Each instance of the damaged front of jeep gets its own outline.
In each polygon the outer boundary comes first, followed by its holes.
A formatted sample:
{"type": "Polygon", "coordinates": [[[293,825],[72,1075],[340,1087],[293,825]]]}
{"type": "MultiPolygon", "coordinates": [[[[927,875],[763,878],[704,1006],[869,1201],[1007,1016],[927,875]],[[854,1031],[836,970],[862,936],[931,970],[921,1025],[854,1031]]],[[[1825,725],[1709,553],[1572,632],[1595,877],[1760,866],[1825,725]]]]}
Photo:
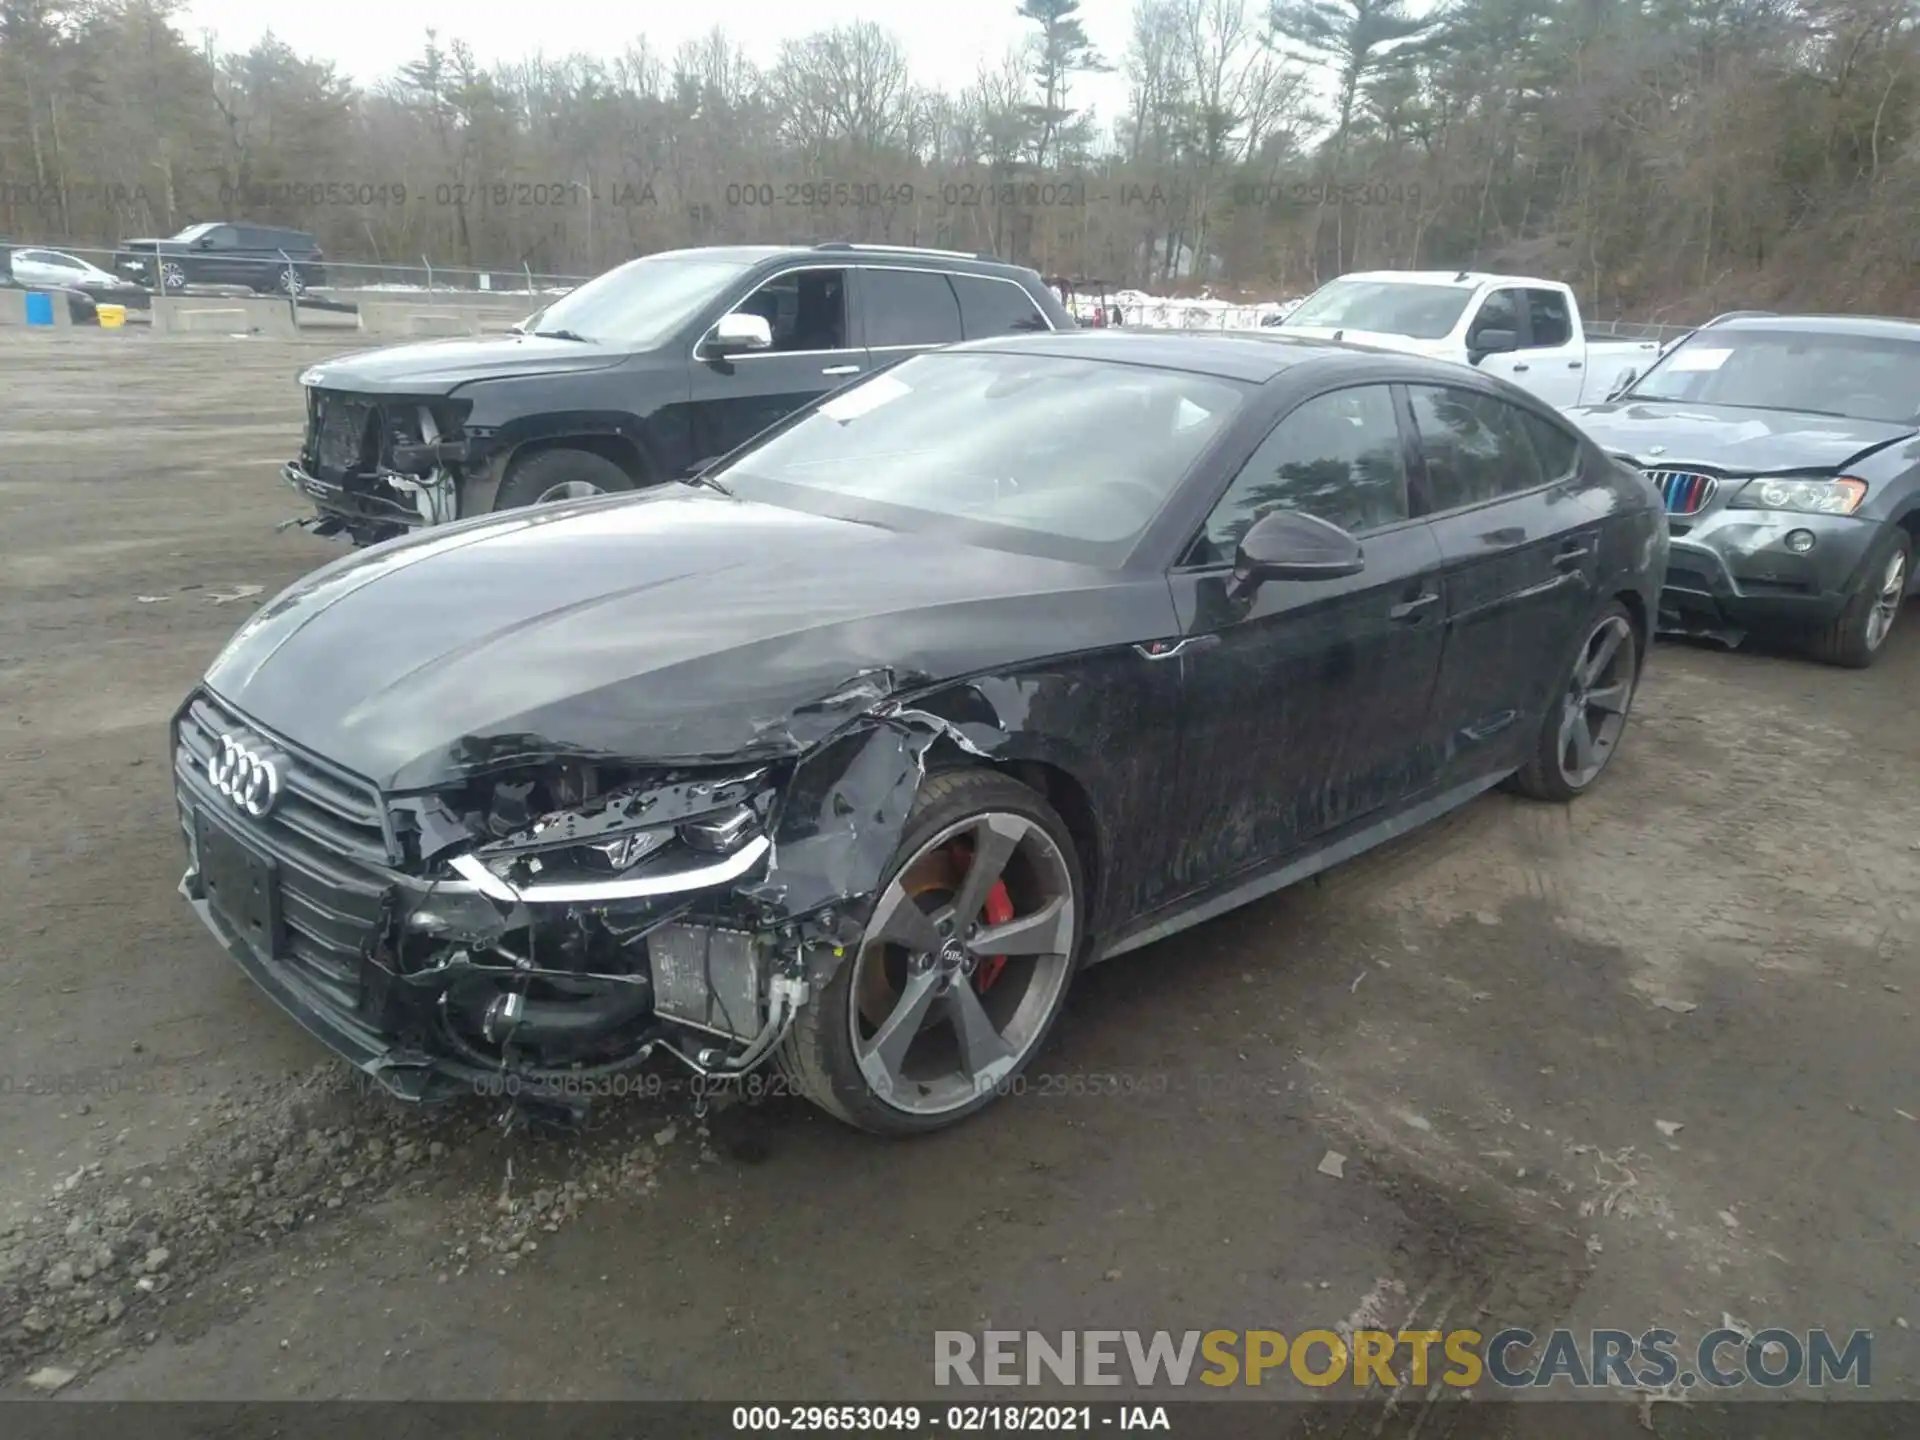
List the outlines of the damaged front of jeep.
{"type": "MultiPolygon", "coordinates": [[[[475,1093],[615,1094],[612,1080],[658,1059],[700,1076],[739,1076],[765,1063],[865,929],[934,753],[986,758],[1017,728],[957,675],[1022,665],[1046,614],[1055,640],[1086,654],[1164,619],[1165,585],[1131,581],[1117,604],[1105,576],[1081,566],[950,545],[678,486],[635,498],[575,502],[465,523],[340,558],[264,606],[232,640],[172,720],[173,775],[188,864],[179,889],[240,966],[306,1029],[396,1095],[421,1102],[475,1093]]],[[[1079,684],[1057,687],[1062,715],[1106,702],[1079,684]]],[[[1010,689],[1012,713],[1035,707],[1033,695],[1010,689]]]]}

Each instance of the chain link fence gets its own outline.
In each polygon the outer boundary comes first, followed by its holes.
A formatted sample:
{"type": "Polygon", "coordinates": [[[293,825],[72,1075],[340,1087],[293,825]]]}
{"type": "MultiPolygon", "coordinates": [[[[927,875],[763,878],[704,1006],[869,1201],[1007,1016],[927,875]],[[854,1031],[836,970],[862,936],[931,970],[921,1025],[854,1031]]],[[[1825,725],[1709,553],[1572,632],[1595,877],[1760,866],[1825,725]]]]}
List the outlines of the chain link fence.
{"type": "Polygon", "coordinates": [[[345,262],[254,250],[236,253],[180,247],[160,253],[113,248],[39,245],[20,240],[0,241],[0,257],[19,283],[84,287],[136,284],[157,292],[190,293],[218,290],[285,291],[287,274],[294,275],[294,289],[320,292],[429,293],[441,296],[492,295],[555,297],[590,277],[536,272],[528,266],[483,269],[437,265],[426,255],[413,262],[345,262]]]}
{"type": "MultiPolygon", "coordinates": [[[[185,250],[161,255],[112,248],[38,245],[0,239],[0,264],[9,259],[19,283],[97,289],[107,284],[184,294],[224,291],[285,291],[284,275],[293,274],[295,291],[327,296],[432,294],[438,298],[504,296],[551,300],[592,277],[533,271],[530,266],[478,268],[438,265],[425,255],[413,261],[308,261],[296,256],[221,256],[218,252],[185,250]]],[[[1081,324],[1207,332],[1260,329],[1276,326],[1304,297],[1254,302],[1201,298],[1167,298],[1125,288],[1101,293],[1088,289],[1066,296],[1068,307],[1081,324]]],[[[1664,344],[1691,332],[1695,325],[1617,320],[1585,322],[1586,333],[1594,339],[1649,340],[1664,344]]]]}

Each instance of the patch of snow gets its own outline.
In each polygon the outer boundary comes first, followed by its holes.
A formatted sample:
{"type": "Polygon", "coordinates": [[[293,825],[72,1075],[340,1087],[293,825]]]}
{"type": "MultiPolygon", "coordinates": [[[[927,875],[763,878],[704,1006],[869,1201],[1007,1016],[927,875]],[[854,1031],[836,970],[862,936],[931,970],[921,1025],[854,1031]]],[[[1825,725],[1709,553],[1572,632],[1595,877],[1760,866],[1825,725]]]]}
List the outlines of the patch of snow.
{"type": "MultiPolygon", "coordinates": [[[[1299,305],[1305,297],[1248,303],[1226,301],[1209,297],[1185,298],[1164,297],[1130,289],[1109,292],[1104,301],[1108,312],[1119,311],[1123,326],[1131,328],[1176,329],[1208,331],[1257,330],[1273,325],[1299,305]]],[[[1076,294],[1068,304],[1069,310],[1082,325],[1093,323],[1102,306],[1099,295],[1076,294]]]]}

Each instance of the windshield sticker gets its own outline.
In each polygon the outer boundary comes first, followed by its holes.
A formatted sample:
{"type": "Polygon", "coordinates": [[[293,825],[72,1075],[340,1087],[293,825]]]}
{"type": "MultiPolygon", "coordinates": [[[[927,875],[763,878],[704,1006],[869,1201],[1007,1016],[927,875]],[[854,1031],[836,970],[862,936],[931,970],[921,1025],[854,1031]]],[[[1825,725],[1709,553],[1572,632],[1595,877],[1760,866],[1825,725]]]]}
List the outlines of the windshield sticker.
{"type": "Polygon", "coordinates": [[[892,376],[879,376],[820,406],[819,413],[834,421],[844,423],[866,414],[911,392],[910,387],[892,376]]]}
{"type": "Polygon", "coordinates": [[[1675,352],[1669,364],[1669,370],[1675,372],[1717,371],[1733,352],[1730,348],[1712,348],[1686,347],[1675,352]]]}
{"type": "Polygon", "coordinates": [[[1210,412],[1183,396],[1179,401],[1175,426],[1175,432],[1184,431],[1213,418],[1210,412]]]}

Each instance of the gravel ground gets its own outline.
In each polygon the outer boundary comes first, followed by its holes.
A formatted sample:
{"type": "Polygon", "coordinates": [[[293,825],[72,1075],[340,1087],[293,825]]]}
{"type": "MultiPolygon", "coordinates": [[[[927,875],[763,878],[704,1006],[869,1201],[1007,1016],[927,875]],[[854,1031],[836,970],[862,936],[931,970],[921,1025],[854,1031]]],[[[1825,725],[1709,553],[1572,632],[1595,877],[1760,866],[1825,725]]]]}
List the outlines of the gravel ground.
{"type": "Polygon", "coordinates": [[[165,717],[249,610],[336,549],[278,524],[302,508],[273,473],[299,435],[295,373],[338,343],[0,332],[0,1106],[0,1393],[48,1366],[75,1373],[64,1394],[103,1398],[925,1397],[936,1329],[1193,1328],[1665,1326],[1691,1337],[1722,1322],[1875,1331],[1873,1395],[1920,1398],[1912,1322],[1920,1319],[1920,1072],[1914,1065],[1920,875],[1920,614],[1911,614],[1881,667],[1856,675],[1781,656],[1660,647],[1626,749],[1600,792],[1567,811],[1493,795],[1400,844],[1084,977],[1025,1095],[953,1133],[906,1146],[872,1142],[779,1097],[706,1105],[672,1086],[600,1109],[588,1135],[557,1139],[510,1128],[485,1104],[419,1114],[367,1093],[251,988],[173,893],[183,861],[169,790],[165,717]]]}

